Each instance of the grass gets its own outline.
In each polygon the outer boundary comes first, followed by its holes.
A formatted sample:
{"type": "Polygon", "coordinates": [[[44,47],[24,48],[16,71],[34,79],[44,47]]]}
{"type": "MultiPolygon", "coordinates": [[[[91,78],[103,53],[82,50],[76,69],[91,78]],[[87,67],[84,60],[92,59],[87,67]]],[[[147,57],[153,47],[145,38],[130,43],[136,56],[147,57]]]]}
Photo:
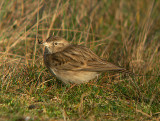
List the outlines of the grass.
{"type": "Polygon", "coordinates": [[[93,0],[62,1],[40,0],[14,0],[10,1],[6,0],[1,0],[0,3],[0,120],[75,120],[159,120],[160,114],[160,66],[159,62],[160,58],[160,32],[159,28],[160,14],[159,16],[160,6],[159,0],[137,0],[133,1],[123,0],[103,0],[99,1],[93,0]],[[101,57],[109,61],[125,68],[140,76],[131,77],[127,75],[110,72],[103,73],[98,80],[91,80],[90,83],[78,85],[72,88],[70,85],[65,85],[50,74],[43,64],[43,48],[37,44],[37,38],[45,41],[48,36],[54,32],[55,35],[63,37],[71,42],[84,45],[90,48],[101,57]]]}

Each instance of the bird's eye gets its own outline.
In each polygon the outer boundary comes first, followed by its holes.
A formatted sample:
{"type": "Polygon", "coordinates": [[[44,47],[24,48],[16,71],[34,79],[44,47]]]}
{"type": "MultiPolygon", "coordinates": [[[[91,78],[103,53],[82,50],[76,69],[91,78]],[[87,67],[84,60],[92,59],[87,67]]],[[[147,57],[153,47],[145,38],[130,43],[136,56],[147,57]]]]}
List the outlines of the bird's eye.
{"type": "Polygon", "coordinates": [[[56,43],[55,41],[54,45],[58,45],[57,41],[56,43]]]}

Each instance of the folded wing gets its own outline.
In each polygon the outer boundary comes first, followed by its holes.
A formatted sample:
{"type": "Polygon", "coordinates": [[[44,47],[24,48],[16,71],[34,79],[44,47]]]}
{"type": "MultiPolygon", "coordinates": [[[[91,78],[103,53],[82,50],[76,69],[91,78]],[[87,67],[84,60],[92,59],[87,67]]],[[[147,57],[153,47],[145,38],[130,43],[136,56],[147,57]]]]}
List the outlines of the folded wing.
{"type": "Polygon", "coordinates": [[[85,47],[78,45],[72,45],[68,47],[64,50],[64,51],[56,53],[55,53],[52,55],[48,55],[47,58],[51,60],[49,64],[50,67],[53,67],[60,70],[81,71],[101,72],[108,71],[125,71],[125,69],[120,67],[116,66],[115,65],[108,62],[106,62],[102,60],[95,54],[89,49],[85,47]]]}

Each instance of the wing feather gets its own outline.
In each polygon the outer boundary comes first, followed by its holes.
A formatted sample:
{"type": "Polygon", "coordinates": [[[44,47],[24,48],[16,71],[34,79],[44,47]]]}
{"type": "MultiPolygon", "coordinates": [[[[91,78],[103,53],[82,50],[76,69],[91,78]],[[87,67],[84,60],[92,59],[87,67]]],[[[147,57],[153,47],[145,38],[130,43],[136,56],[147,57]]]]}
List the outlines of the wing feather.
{"type": "Polygon", "coordinates": [[[89,49],[85,47],[78,45],[72,45],[70,46],[63,50],[65,51],[57,52],[59,53],[50,54],[46,56],[48,60],[50,60],[48,64],[51,67],[61,70],[79,71],[88,71],[95,72],[112,71],[116,71],[125,70],[125,69],[114,65],[114,64],[109,63],[102,60],[95,54],[89,49]]]}

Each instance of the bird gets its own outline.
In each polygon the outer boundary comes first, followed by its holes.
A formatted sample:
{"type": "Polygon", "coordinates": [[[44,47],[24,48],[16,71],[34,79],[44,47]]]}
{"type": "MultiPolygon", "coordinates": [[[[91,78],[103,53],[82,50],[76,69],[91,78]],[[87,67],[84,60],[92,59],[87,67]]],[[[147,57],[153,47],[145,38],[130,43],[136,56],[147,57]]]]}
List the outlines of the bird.
{"type": "Polygon", "coordinates": [[[110,71],[116,71],[129,72],[124,68],[122,68],[113,64],[102,59],[91,50],[88,48],[84,46],[80,45],[72,44],[63,38],[58,36],[57,36],[52,35],[48,37],[45,42],[44,42],[38,40],[39,44],[41,44],[45,46],[45,49],[43,57],[44,63],[47,68],[51,73],[59,79],[66,84],[80,84],[90,82],[88,81],[92,80],[97,77],[103,72],[110,71]]]}

